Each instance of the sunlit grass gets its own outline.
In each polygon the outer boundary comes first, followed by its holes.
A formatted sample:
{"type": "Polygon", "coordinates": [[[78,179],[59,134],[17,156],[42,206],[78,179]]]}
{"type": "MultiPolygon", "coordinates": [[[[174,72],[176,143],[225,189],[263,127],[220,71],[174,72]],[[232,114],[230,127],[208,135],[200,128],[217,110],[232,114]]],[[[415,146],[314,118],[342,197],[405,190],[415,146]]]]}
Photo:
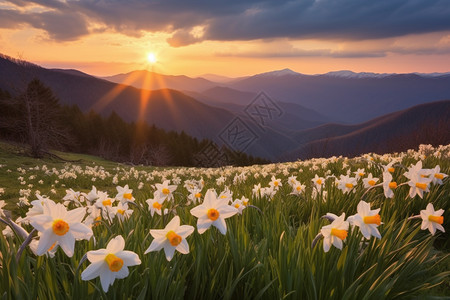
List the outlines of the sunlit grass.
{"type": "MultiPolygon", "coordinates": [[[[65,195],[65,190],[71,188],[76,191],[90,192],[92,185],[114,197],[117,185],[129,185],[136,199],[132,216],[123,222],[103,220],[93,227],[94,239],[76,242],[74,257],[68,258],[60,248],[53,259],[44,255],[37,258],[27,246],[17,262],[16,255],[23,241],[22,236],[0,237],[0,295],[7,299],[127,298],[150,299],[229,299],[238,297],[244,299],[383,299],[421,297],[425,295],[448,296],[450,259],[448,233],[437,232],[433,237],[428,231],[420,230],[421,220],[406,220],[413,215],[417,215],[431,202],[435,207],[444,209],[444,227],[448,231],[450,187],[447,177],[443,185],[433,185],[423,198],[408,198],[408,186],[399,186],[393,199],[386,199],[381,188],[375,188],[366,193],[361,182],[355,188],[355,193],[344,194],[336,187],[332,178],[327,179],[323,188],[327,194],[322,201],[323,192],[314,198],[311,180],[314,176],[340,175],[361,168],[377,177],[381,176],[381,164],[386,164],[388,159],[397,158],[400,162],[392,176],[401,184],[407,180],[402,174],[420,159],[428,169],[440,164],[442,173],[450,174],[450,161],[446,155],[440,157],[416,152],[384,156],[374,156],[376,164],[369,164],[367,159],[359,158],[349,160],[342,158],[240,168],[202,169],[172,168],[163,169],[123,166],[92,157],[58,153],[67,159],[80,161],[67,164],[56,160],[34,160],[13,152],[15,148],[2,144],[0,154],[0,188],[6,188],[0,199],[6,200],[14,218],[25,215],[27,207],[19,207],[20,189],[29,189],[28,201],[34,200],[36,190],[59,203],[65,195]],[[233,193],[233,199],[244,196],[250,199],[250,206],[241,213],[227,219],[227,232],[224,236],[213,226],[201,235],[196,231],[187,238],[191,251],[185,255],[177,253],[169,263],[162,251],[143,254],[153,239],[149,233],[149,229],[163,229],[176,213],[183,224],[196,226],[198,220],[188,212],[197,205],[187,201],[188,191],[182,186],[187,179],[205,180],[203,196],[208,188],[214,188],[219,194],[227,185],[233,193]],[[363,195],[373,208],[379,208],[382,222],[379,228],[382,238],[365,240],[357,227],[350,229],[342,250],[333,247],[325,254],[321,240],[313,249],[310,245],[322,226],[330,224],[322,216],[329,212],[339,215],[345,211],[347,217],[356,213],[356,208],[363,195]],[[107,293],[103,291],[98,278],[90,281],[81,281],[81,274],[90,262],[80,262],[87,251],[105,248],[109,241],[119,234],[125,239],[125,249],[137,253],[143,263],[130,268],[129,277],[116,280],[107,293]],[[170,210],[168,214],[150,216],[145,200],[153,197],[154,184],[178,178],[180,182],[174,194],[174,201],[164,205],[170,210]],[[281,179],[283,185],[271,200],[253,196],[252,189],[256,183],[268,187],[272,174],[281,179]],[[300,182],[306,185],[305,194],[293,195],[286,179],[294,174],[300,182]],[[215,180],[222,175],[226,177],[225,185],[218,185],[215,180]],[[243,181],[239,182],[235,177],[246,171],[243,181]]],[[[31,225],[23,225],[29,233],[32,229],[31,225]]]]}

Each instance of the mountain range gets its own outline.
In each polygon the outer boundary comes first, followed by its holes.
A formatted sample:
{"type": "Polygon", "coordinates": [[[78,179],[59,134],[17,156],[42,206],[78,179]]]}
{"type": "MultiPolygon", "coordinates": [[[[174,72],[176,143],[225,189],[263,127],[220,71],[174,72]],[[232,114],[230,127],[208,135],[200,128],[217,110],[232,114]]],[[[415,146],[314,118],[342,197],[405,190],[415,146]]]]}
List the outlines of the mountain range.
{"type": "Polygon", "coordinates": [[[286,69],[239,78],[229,78],[211,74],[207,74],[208,79],[158,74],[144,70],[100,78],[75,70],[48,69],[0,55],[0,88],[17,94],[23,91],[29,81],[36,77],[50,87],[63,104],[77,105],[84,111],[94,110],[108,116],[113,110],[129,123],[141,120],[167,130],[183,131],[197,138],[209,138],[236,150],[273,160],[303,158],[320,155],[353,155],[369,151],[383,152],[388,146],[384,141],[402,140],[412,132],[422,132],[425,127],[429,132],[431,123],[439,124],[442,143],[450,143],[449,101],[438,101],[450,98],[450,74],[391,74],[357,73],[342,71],[318,75],[305,75],[286,69]],[[423,117],[426,111],[433,117],[423,117]],[[243,132],[242,136],[235,135],[243,132]]]}

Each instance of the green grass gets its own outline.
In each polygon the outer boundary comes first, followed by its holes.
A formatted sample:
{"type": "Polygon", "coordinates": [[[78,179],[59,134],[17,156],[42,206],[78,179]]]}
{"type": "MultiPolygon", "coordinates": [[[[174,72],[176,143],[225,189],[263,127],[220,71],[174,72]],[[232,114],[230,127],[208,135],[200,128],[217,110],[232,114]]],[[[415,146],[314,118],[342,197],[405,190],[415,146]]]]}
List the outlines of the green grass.
{"type": "MultiPolygon", "coordinates": [[[[409,187],[399,186],[393,199],[385,199],[382,188],[375,188],[364,195],[364,200],[370,203],[372,208],[381,208],[380,240],[373,238],[361,244],[362,236],[358,228],[350,229],[342,250],[332,247],[328,253],[324,253],[322,241],[311,249],[311,243],[321,227],[330,223],[320,217],[328,212],[339,215],[344,211],[347,217],[356,213],[356,207],[365,191],[361,183],[355,187],[356,193],[343,194],[334,184],[333,179],[327,179],[324,189],[327,193],[326,201],[313,197],[311,180],[314,176],[339,175],[361,168],[377,177],[381,175],[380,164],[386,164],[391,158],[398,158],[403,166],[408,167],[419,159],[419,154],[415,152],[374,157],[376,164],[369,165],[367,160],[362,158],[349,159],[317,160],[241,168],[208,169],[132,167],[85,155],[57,153],[60,157],[78,162],[68,163],[52,159],[37,160],[25,156],[17,146],[0,142],[0,187],[6,189],[0,200],[5,200],[14,218],[25,215],[28,207],[19,207],[20,189],[26,189],[32,184],[29,201],[34,200],[36,190],[59,203],[65,195],[65,190],[71,188],[76,191],[88,192],[93,185],[115,197],[117,185],[130,185],[137,204],[130,219],[120,222],[116,219],[110,223],[106,220],[93,227],[95,240],[76,241],[74,257],[68,258],[60,248],[53,259],[44,255],[37,258],[27,246],[18,263],[15,257],[24,239],[18,236],[8,237],[0,236],[0,297],[7,299],[65,299],[69,298],[90,299],[183,299],[229,299],[233,298],[254,299],[419,299],[435,297],[450,297],[450,257],[449,253],[450,185],[448,177],[442,185],[433,185],[423,198],[407,198],[409,187]],[[218,186],[215,180],[222,175],[226,177],[226,184],[233,193],[233,199],[247,197],[253,207],[245,208],[242,215],[236,215],[226,220],[228,231],[224,236],[215,228],[211,228],[201,235],[196,231],[187,238],[191,252],[185,256],[177,252],[171,262],[167,262],[163,251],[143,254],[151,242],[150,229],[162,229],[177,213],[182,223],[196,227],[197,219],[188,212],[195,204],[187,204],[188,191],[183,187],[184,180],[204,178],[205,184],[202,193],[213,187],[219,194],[225,186],[218,186]],[[107,293],[103,292],[98,278],[90,281],[82,281],[80,275],[90,262],[79,263],[87,251],[105,248],[111,238],[122,234],[126,243],[125,249],[137,253],[143,263],[130,268],[130,276],[116,281],[107,293]],[[180,178],[174,201],[165,205],[170,211],[168,215],[150,217],[145,200],[152,197],[155,183],[161,183],[163,178],[172,179],[175,175],[180,178]],[[406,220],[412,215],[417,215],[429,203],[433,203],[435,209],[444,208],[444,226],[447,233],[438,232],[435,236],[420,229],[421,220],[406,220]],[[282,179],[282,186],[271,201],[265,198],[253,197],[252,190],[255,183],[267,186],[272,175],[282,179]],[[292,195],[286,178],[292,175],[307,186],[305,193],[299,196],[292,195]],[[244,182],[234,182],[235,175],[247,172],[244,182]],[[48,170],[54,169],[59,173],[43,171],[44,164],[48,170]],[[64,177],[64,173],[77,175],[64,177]]],[[[442,173],[450,174],[449,147],[441,158],[428,154],[423,160],[424,167],[428,169],[440,164],[442,173]]],[[[407,171],[398,165],[392,177],[400,184],[408,180],[402,174],[407,171]]],[[[33,227],[23,224],[29,233],[33,227]]]]}

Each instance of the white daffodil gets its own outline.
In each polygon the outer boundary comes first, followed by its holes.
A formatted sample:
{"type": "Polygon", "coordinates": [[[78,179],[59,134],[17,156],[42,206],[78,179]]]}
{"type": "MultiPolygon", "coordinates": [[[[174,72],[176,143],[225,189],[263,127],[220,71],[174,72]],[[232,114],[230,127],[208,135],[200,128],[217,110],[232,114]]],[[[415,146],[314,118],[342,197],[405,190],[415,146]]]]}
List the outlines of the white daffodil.
{"type": "Polygon", "coordinates": [[[123,279],[129,275],[128,267],[141,264],[141,260],[137,254],[131,251],[124,250],[125,242],[122,236],[117,236],[108,243],[106,249],[102,249],[90,251],[87,252],[87,259],[92,263],[81,273],[81,279],[87,281],[99,277],[103,290],[107,292],[110,285],[114,284],[115,279],[123,279]]]}
{"type": "Polygon", "coordinates": [[[196,187],[190,192],[190,193],[187,198],[188,198],[189,201],[188,204],[193,203],[193,204],[197,204],[197,202],[199,202],[202,196],[201,190],[196,187]]]}
{"type": "Polygon", "coordinates": [[[365,175],[365,170],[362,168],[358,168],[357,171],[353,172],[354,175],[355,173],[355,177],[358,181],[361,177],[362,179],[365,175]]]}
{"type": "Polygon", "coordinates": [[[36,253],[39,255],[43,255],[45,253],[57,242],[66,254],[67,256],[72,257],[74,253],[75,239],[84,239],[89,240],[93,233],[89,227],[81,223],[86,213],[86,209],[83,207],[68,211],[65,206],[59,203],[57,204],[48,201],[44,203],[44,209],[43,214],[30,217],[30,224],[40,232],[42,233],[36,253]]]}
{"type": "Polygon", "coordinates": [[[325,226],[321,228],[321,233],[324,237],[323,242],[324,252],[328,252],[332,244],[338,249],[342,250],[343,244],[343,240],[345,240],[348,234],[349,223],[343,219],[345,219],[345,212],[339,217],[331,213],[327,213],[327,215],[335,219],[330,225],[325,226]]]}
{"type": "Polygon", "coordinates": [[[260,183],[256,185],[255,184],[252,190],[252,193],[253,197],[257,197],[260,198],[262,196],[261,193],[262,188],[260,183]]]}
{"type": "Polygon", "coordinates": [[[318,192],[320,192],[325,181],[326,180],[322,177],[319,177],[316,173],[315,176],[311,181],[315,184],[314,185],[316,188],[318,192]]]}
{"type": "Polygon", "coordinates": [[[397,183],[394,181],[391,180],[393,179],[391,174],[389,171],[385,171],[384,173],[383,171],[383,184],[384,194],[386,198],[393,198],[394,196],[393,189],[397,188],[397,183]]]}
{"type": "Polygon", "coordinates": [[[424,177],[422,176],[418,173],[410,173],[410,178],[409,176],[410,181],[408,181],[408,185],[410,186],[409,197],[414,198],[417,194],[421,198],[423,198],[423,193],[425,192],[429,192],[429,183],[433,180],[430,178],[424,177]]]}
{"type": "Polygon", "coordinates": [[[81,202],[85,201],[80,192],[76,192],[71,188],[67,190],[66,189],[66,194],[63,199],[65,201],[64,204],[66,206],[73,202],[77,206],[81,206],[81,202]]]}
{"type": "Polygon", "coordinates": [[[117,194],[115,198],[119,200],[121,203],[134,202],[135,200],[135,199],[132,194],[133,190],[131,189],[129,189],[128,184],[123,187],[119,186],[116,187],[118,193],[117,194]]]}
{"type": "Polygon", "coordinates": [[[296,184],[292,186],[292,192],[290,194],[296,195],[300,195],[304,193],[305,191],[305,187],[306,187],[305,185],[300,183],[301,182],[297,182],[296,184]]]}
{"type": "Polygon", "coordinates": [[[357,207],[357,214],[351,216],[347,219],[351,225],[360,227],[361,232],[366,239],[370,239],[371,236],[375,236],[376,238],[381,239],[381,236],[377,228],[381,223],[382,225],[381,219],[379,213],[380,209],[370,210],[370,204],[364,201],[360,201],[357,207]]]}
{"type": "Polygon", "coordinates": [[[113,207],[112,208],[110,212],[110,219],[114,219],[114,217],[116,217],[121,221],[122,221],[129,218],[133,212],[133,210],[129,209],[128,204],[126,203],[119,202],[117,206],[113,207]]]}
{"type": "Polygon", "coordinates": [[[357,182],[356,178],[352,177],[350,177],[347,175],[341,175],[339,180],[338,181],[338,189],[343,190],[341,191],[345,194],[348,193],[353,190],[354,193],[356,191],[352,189],[356,186],[357,182]]]}
{"type": "Polygon", "coordinates": [[[271,187],[275,190],[277,190],[282,186],[281,179],[275,178],[275,176],[272,176],[271,178],[271,182],[269,182],[270,187],[271,187]]]}
{"type": "Polygon", "coordinates": [[[189,225],[184,225],[180,226],[180,220],[179,216],[175,216],[167,225],[164,229],[154,229],[150,230],[150,234],[154,237],[154,239],[147,250],[143,254],[147,254],[148,252],[164,250],[167,260],[169,261],[173,258],[175,250],[183,254],[189,254],[189,246],[185,238],[194,232],[194,227],[189,225]]]}
{"type": "Polygon", "coordinates": [[[442,185],[443,183],[442,179],[443,180],[446,177],[448,177],[448,175],[440,172],[440,167],[438,164],[435,168],[431,169],[429,169],[429,177],[432,181],[433,184],[438,184],[442,185]]]}
{"type": "Polygon", "coordinates": [[[292,188],[298,181],[295,175],[293,175],[289,177],[288,179],[288,183],[292,188]]]}
{"type": "MultiPolygon", "coordinates": [[[[234,208],[238,209],[238,213],[241,214],[242,214],[242,212],[246,207],[246,203],[245,205],[242,199],[237,199],[232,202],[231,206],[236,207],[234,208]]],[[[243,196],[242,198],[244,198],[243,196]]]]}
{"type": "Polygon", "coordinates": [[[364,188],[367,188],[365,189],[372,187],[376,184],[379,179],[373,177],[372,173],[368,173],[370,174],[365,178],[361,179],[363,180],[364,188]]]}
{"type": "Polygon", "coordinates": [[[166,180],[161,184],[155,184],[155,186],[157,189],[157,191],[155,192],[159,193],[161,198],[166,199],[169,201],[173,199],[173,192],[176,190],[177,186],[178,185],[169,185],[170,181],[171,180],[166,180]]]}
{"type": "Polygon", "coordinates": [[[442,215],[444,212],[443,208],[436,211],[435,211],[432,203],[429,203],[426,208],[425,210],[420,210],[420,215],[422,219],[421,229],[424,230],[428,229],[431,233],[433,236],[435,233],[437,228],[443,232],[446,232],[443,226],[442,225],[444,221],[444,217],[442,215]]]}
{"type": "Polygon", "coordinates": [[[198,218],[197,225],[197,229],[200,234],[204,233],[211,225],[214,225],[222,234],[226,234],[227,228],[226,224],[225,219],[234,215],[239,211],[235,207],[228,205],[228,201],[222,201],[221,199],[217,199],[214,190],[208,190],[205,196],[205,198],[202,204],[191,209],[190,212],[192,215],[198,218]]]}
{"type": "MultiPolygon", "coordinates": [[[[161,194],[157,192],[154,193],[154,198],[148,199],[146,201],[149,207],[148,208],[152,216],[152,218],[155,212],[160,215],[162,215],[162,205],[166,198],[161,197],[161,194]]],[[[164,214],[167,214],[168,210],[166,209],[164,209],[164,214]]]]}
{"type": "Polygon", "coordinates": [[[88,193],[82,193],[82,194],[89,203],[92,204],[99,198],[99,196],[97,192],[97,190],[95,186],[92,186],[92,190],[88,193]]]}

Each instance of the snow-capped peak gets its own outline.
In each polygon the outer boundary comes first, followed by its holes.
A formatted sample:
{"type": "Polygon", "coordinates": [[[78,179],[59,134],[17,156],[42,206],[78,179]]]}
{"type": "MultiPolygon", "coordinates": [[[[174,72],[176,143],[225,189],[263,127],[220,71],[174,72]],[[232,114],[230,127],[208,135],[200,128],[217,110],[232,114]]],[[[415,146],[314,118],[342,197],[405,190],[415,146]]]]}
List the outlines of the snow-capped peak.
{"type": "Polygon", "coordinates": [[[337,71],[329,72],[323,75],[329,76],[347,78],[383,78],[388,76],[397,75],[394,73],[378,73],[364,72],[356,73],[352,71],[347,70],[343,70],[341,71],[337,71]]]}
{"type": "Polygon", "coordinates": [[[285,68],[285,69],[268,72],[259,74],[256,76],[270,76],[279,77],[289,75],[300,75],[300,73],[295,72],[288,68],[285,68]]]}

